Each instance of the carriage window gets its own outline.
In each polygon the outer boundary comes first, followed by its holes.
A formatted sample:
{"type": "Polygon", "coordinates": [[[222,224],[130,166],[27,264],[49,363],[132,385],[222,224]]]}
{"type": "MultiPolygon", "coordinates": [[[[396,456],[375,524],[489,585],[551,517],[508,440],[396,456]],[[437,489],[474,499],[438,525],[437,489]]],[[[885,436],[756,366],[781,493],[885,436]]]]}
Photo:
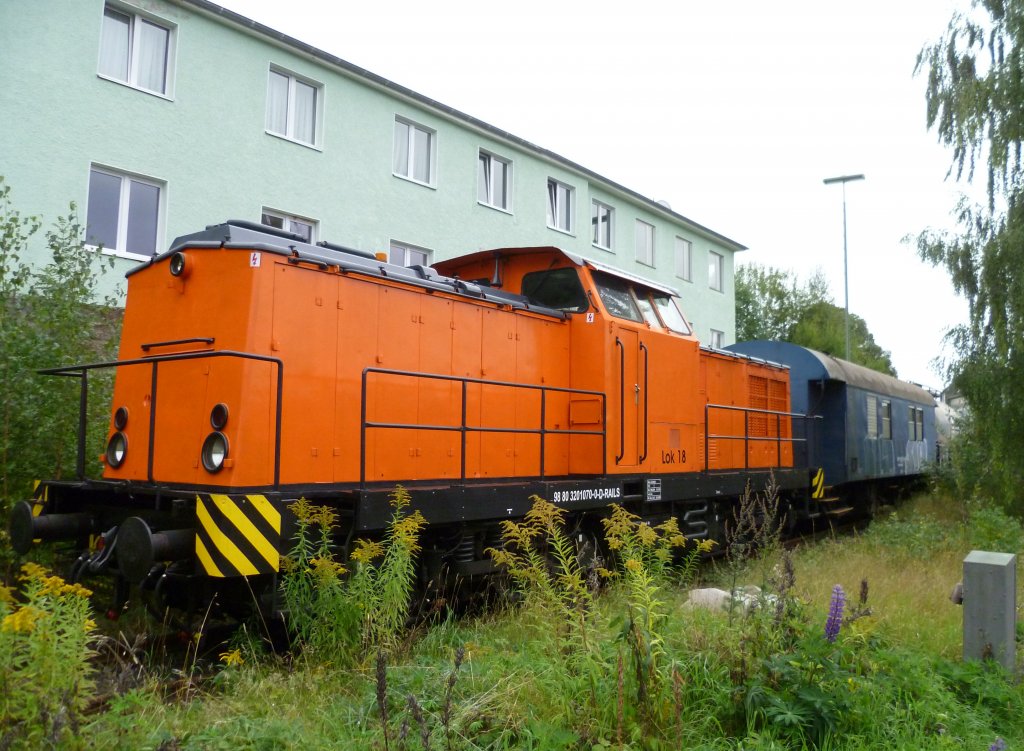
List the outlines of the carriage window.
{"type": "Polygon", "coordinates": [[[603,274],[594,274],[595,282],[602,301],[609,314],[615,317],[641,322],[643,319],[629,290],[627,283],[614,277],[603,274]]]}
{"type": "Polygon", "coordinates": [[[674,299],[667,295],[653,295],[653,300],[659,314],[665,326],[674,332],[685,335],[689,335],[691,331],[689,326],[682,315],[674,299]]]}
{"type": "Polygon", "coordinates": [[[881,437],[885,439],[892,439],[891,420],[891,402],[888,400],[883,400],[881,404],[881,415],[882,419],[881,430],[881,437]]]}
{"type": "Polygon", "coordinates": [[[585,312],[590,305],[575,268],[562,268],[552,270],[528,273],[523,278],[521,292],[531,303],[563,311],[578,313],[585,312]]]}

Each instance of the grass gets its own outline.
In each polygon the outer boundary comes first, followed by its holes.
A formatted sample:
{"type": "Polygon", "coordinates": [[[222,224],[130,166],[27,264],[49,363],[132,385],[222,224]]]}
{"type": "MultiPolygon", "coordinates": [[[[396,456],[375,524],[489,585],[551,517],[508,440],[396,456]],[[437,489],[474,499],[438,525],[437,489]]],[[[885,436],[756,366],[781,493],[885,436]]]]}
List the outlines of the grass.
{"type": "MultiPolygon", "coordinates": [[[[152,674],[145,685],[109,700],[100,710],[84,717],[70,747],[190,749],[540,749],[605,750],[691,748],[711,751],[769,749],[988,749],[1002,737],[1012,749],[1024,745],[1024,693],[1019,678],[989,666],[959,661],[961,610],[948,600],[967,551],[1012,543],[1024,554],[1021,526],[978,509],[959,510],[941,498],[919,498],[858,536],[811,544],[792,551],[795,581],[781,618],[770,606],[745,618],[682,608],[687,591],[655,576],[650,591],[664,617],[656,622],[657,664],[639,672],[623,634],[634,592],[620,576],[587,610],[588,646],[567,638],[559,610],[506,607],[475,619],[449,619],[418,628],[395,647],[380,681],[371,654],[342,663],[264,654],[252,643],[239,644],[240,664],[198,665],[199,691],[171,691],[169,677],[152,674]],[[822,636],[832,588],[841,583],[853,605],[866,577],[872,615],[844,626],[834,645],[822,636]],[[390,718],[387,741],[382,730],[379,699],[382,695],[390,718]]],[[[777,574],[778,555],[747,563],[738,570],[741,583],[765,584],[777,574]]],[[[704,577],[728,580],[733,574],[720,565],[703,568],[704,577]]]]}

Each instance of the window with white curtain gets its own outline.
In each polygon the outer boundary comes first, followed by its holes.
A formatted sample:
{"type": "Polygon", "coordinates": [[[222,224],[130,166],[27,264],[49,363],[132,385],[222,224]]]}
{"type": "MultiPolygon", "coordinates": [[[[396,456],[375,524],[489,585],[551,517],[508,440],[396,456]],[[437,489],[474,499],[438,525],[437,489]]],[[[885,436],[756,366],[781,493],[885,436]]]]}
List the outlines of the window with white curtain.
{"type": "Polygon", "coordinates": [[[723,291],[723,256],[710,250],[709,255],[708,285],[711,289],[719,292],[723,291]]]}
{"type": "Polygon", "coordinates": [[[279,69],[271,68],[269,72],[266,121],[266,131],[308,145],[316,145],[319,137],[318,126],[321,88],[319,84],[303,79],[279,69]]]}
{"type": "Polygon", "coordinates": [[[676,276],[687,281],[691,281],[692,255],[692,243],[685,239],[677,236],[675,239],[675,254],[676,276]]]}
{"type": "Polygon", "coordinates": [[[654,241],[654,226],[640,220],[636,220],[635,229],[635,243],[636,259],[639,263],[653,267],[655,262],[654,241]]]}
{"type": "Polygon", "coordinates": [[[396,117],[394,125],[394,140],[393,171],[395,175],[428,185],[434,185],[434,168],[435,132],[413,122],[396,117]]]}
{"type": "Polygon", "coordinates": [[[163,184],[150,179],[124,173],[115,170],[93,166],[90,171],[86,226],[86,241],[88,245],[99,246],[113,254],[134,258],[149,258],[157,253],[160,237],[163,184]]]}
{"type": "Polygon", "coordinates": [[[99,75],[150,92],[170,96],[174,49],[173,45],[174,35],[172,26],[130,11],[117,5],[108,4],[104,8],[101,33],[99,65],[99,75]]]}
{"type": "Polygon", "coordinates": [[[261,224],[286,231],[301,236],[306,243],[313,243],[316,239],[317,222],[308,218],[296,216],[263,207],[261,215],[261,224]]]}
{"type": "Polygon", "coordinates": [[[547,182],[548,199],[547,204],[547,223],[549,227],[568,233],[573,233],[574,227],[573,187],[550,178],[547,182]]]}
{"type": "Polygon", "coordinates": [[[717,349],[724,349],[724,332],[715,329],[711,329],[710,332],[711,337],[710,342],[710,347],[717,349]]]}
{"type": "Polygon", "coordinates": [[[404,243],[394,242],[390,243],[389,263],[403,266],[424,265],[429,265],[430,253],[427,249],[404,243]]]}
{"type": "Polygon", "coordinates": [[[510,210],[511,163],[507,160],[482,150],[479,153],[478,202],[496,208],[506,211],[510,210]]]}

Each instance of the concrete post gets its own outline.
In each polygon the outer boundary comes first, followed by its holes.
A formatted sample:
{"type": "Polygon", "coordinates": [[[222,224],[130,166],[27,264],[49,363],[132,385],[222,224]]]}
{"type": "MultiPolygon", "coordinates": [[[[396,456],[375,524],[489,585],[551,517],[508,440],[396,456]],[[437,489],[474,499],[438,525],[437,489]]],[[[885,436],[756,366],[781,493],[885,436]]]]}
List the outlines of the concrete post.
{"type": "Polygon", "coordinates": [[[992,658],[1011,671],[1015,667],[1016,556],[1012,554],[977,551],[972,551],[964,560],[963,597],[964,618],[963,627],[963,660],[992,658]]]}

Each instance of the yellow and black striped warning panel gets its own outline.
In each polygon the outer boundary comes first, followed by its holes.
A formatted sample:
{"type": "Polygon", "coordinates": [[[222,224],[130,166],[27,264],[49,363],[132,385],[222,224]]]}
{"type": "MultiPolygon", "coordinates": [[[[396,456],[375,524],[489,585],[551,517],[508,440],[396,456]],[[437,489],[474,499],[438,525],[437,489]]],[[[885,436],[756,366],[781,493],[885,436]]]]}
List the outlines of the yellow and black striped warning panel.
{"type": "Polygon", "coordinates": [[[280,563],[281,515],[263,495],[233,495],[211,494],[197,496],[196,511],[197,515],[196,554],[204,571],[210,576],[223,578],[278,572],[280,563]]]}
{"type": "Polygon", "coordinates": [[[812,498],[819,499],[824,497],[825,484],[824,483],[824,472],[823,468],[819,468],[816,473],[812,481],[812,498]]]}
{"type": "Polygon", "coordinates": [[[33,497],[32,512],[33,516],[39,516],[48,503],[48,486],[43,484],[38,479],[33,482],[33,497]]]}

